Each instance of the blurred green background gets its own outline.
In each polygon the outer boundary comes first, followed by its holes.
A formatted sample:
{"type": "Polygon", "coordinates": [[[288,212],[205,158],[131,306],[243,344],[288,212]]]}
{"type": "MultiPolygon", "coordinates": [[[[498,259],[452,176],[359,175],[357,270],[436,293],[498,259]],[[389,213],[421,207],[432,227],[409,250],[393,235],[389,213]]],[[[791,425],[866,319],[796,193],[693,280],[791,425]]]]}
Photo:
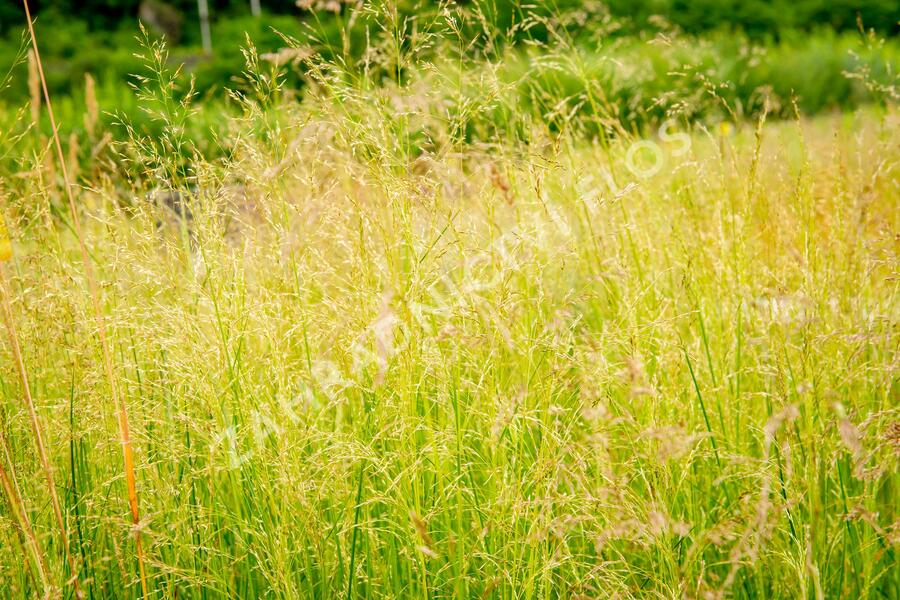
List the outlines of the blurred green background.
{"type": "MultiPolygon", "coordinates": [[[[778,100],[769,107],[775,115],[792,113],[794,100],[804,113],[851,108],[865,103],[889,101],[871,81],[896,84],[900,7],[895,0],[639,0],[575,1],[472,0],[450,3],[427,0],[388,3],[401,16],[425,20],[447,6],[478,16],[464,22],[460,35],[474,40],[465,57],[475,70],[479,60],[502,65],[502,77],[518,88],[522,107],[538,111],[551,128],[555,120],[550,107],[567,106],[576,113],[590,116],[591,109],[583,99],[594,85],[621,108],[616,115],[631,130],[660,119],[676,101],[704,96],[710,89],[744,116],[760,110],[763,95],[778,100]],[[561,53],[577,54],[578,72],[545,65],[534,57],[557,49],[560,30],[568,43],[561,53]],[[864,71],[867,82],[851,75],[864,71]],[[651,41],[668,40],[665,48],[651,41]]],[[[312,1],[312,11],[291,0],[260,0],[258,14],[250,0],[208,0],[212,52],[203,51],[197,0],[32,0],[31,7],[36,20],[48,84],[59,106],[64,128],[78,129],[84,109],[85,73],[93,77],[101,110],[120,113],[152,133],[152,124],[142,117],[129,84],[146,71],[138,34],[139,19],[146,24],[151,35],[165,38],[170,50],[169,65],[184,65],[180,89],[187,89],[189,76],[205,107],[227,103],[225,90],[241,88],[245,59],[241,49],[249,39],[262,55],[286,47],[285,35],[326,58],[340,55],[351,62],[361,56],[367,44],[365,15],[348,24],[350,11],[364,3],[312,1]]],[[[18,0],[0,2],[0,74],[10,71],[0,95],[0,126],[7,126],[29,99],[27,62],[24,58],[24,12],[18,0]]],[[[289,89],[303,90],[304,64],[287,65],[282,76],[289,89]]],[[[690,120],[709,116],[703,102],[680,115],[690,120]]],[[[100,119],[107,125],[117,120],[104,112],[100,119]]]]}

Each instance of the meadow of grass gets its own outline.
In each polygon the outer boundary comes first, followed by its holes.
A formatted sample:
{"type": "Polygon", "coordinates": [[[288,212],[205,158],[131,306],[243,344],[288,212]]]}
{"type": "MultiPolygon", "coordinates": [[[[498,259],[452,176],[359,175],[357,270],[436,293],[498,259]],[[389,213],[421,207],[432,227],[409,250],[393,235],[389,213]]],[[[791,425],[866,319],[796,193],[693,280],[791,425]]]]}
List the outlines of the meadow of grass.
{"type": "MultiPolygon", "coordinates": [[[[360,63],[310,58],[303,102],[295,102],[267,64],[247,50],[246,91],[235,92],[212,137],[222,150],[210,159],[191,135],[197,113],[189,94],[178,94],[161,45],[148,42],[137,98],[161,134],[152,138],[121,119],[122,136],[104,137],[89,99],[80,146],[91,162],[46,135],[33,126],[0,132],[18,168],[0,181],[0,197],[13,255],[2,267],[3,344],[0,348],[0,595],[5,597],[300,598],[896,598],[900,592],[898,252],[900,248],[900,127],[895,88],[858,76],[885,101],[851,112],[768,121],[765,90],[752,120],[712,87],[709,94],[721,111],[696,120],[694,96],[667,105],[662,128],[631,133],[591,74],[572,63],[588,113],[551,106],[537,84],[527,95],[499,61],[463,66],[470,46],[452,37],[454,13],[448,12],[440,35],[408,27],[385,13],[376,16],[385,26],[360,63]]],[[[42,100],[37,93],[19,121],[39,121],[42,100]]]]}

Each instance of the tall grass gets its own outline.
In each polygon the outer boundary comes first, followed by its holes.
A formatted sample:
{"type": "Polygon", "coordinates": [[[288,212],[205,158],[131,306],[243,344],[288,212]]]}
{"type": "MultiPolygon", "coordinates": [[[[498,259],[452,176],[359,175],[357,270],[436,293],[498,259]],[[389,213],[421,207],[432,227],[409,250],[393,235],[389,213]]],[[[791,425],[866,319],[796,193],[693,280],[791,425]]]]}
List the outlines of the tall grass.
{"type": "MultiPolygon", "coordinates": [[[[547,105],[504,76],[501,55],[481,47],[479,68],[462,68],[474,49],[459,20],[479,17],[451,4],[432,20],[400,19],[389,4],[371,3],[366,56],[303,57],[311,75],[303,103],[293,101],[279,70],[248,48],[245,81],[220,125],[225,154],[210,160],[191,137],[192,96],[179,93],[162,45],[150,44],[145,55],[154,74],[139,85],[142,103],[165,137],[151,140],[122,118],[128,135],[109,144],[109,162],[66,182],[62,143],[19,157],[21,172],[0,186],[15,251],[9,273],[10,310],[52,471],[60,473],[62,511],[85,597],[295,598],[894,597],[899,593],[897,268],[898,116],[890,100],[852,114],[743,123],[726,96],[717,100],[728,119],[689,127],[681,109],[663,131],[638,139],[616,117],[616,104],[577,61],[566,67],[582,84],[590,114],[547,105]],[[140,486],[142,512],[124,517],[120,499],[140,486]],[[132,447],[134,476],[121,466],[119,451],[132,447]],[[94,280],[90,294],[77,293],[82,276],[94,280]],[[55,147],[59,158],[52,172],[45,157],[55,147]]],[[[10,348],[3,346],[0,365],[3,439],[0,588],[17,598],[55,593],[68,571],[55,517],[43,506],[46,486],[10,348]]]]}
{"type": "MultiPolygon", "coordinates": [[[[62,181],[68,202],[74,234],[79,246],[82,267],[87,281],[109,390],[118,419],[119,437],[122,447],[129,502],[133,522],[142,593],[146,597],[147,591],[141,536],[139,525],[140,521],[132,447],[130,437],[127,407],[119,394],[107,336],[106,320],[90,254],[82,231],[81,220],[74,196],[73,183],[69,176],[67,162],[64,155],[48,90],[39,51],[38,43],[27,0],[23,0],[32,48],[31,60],[36,76],[29,79],[39,79],[51,126],[53,143],[56,151],[57,165],[62,175],[62,181]]],[[[54,510],[58,520],[65,553],[71,569],[71,576],[76,596],[80,597],[76,567],[69,549],[68,535],[60,511],[53,477],[46,455],[40,425],[34,409],[25,368],[23,364],[15,330],[11,323],[12,317],[6,297],[5,282],[3,280],[3,310],[15,361],[18,366],[25,396],[31,418],[36,445],[45,471],[54,510]]],[[[32,100],[32,115],[39,111],[39,103],[32,100]]],[[[0,271],[0,277],[5,278],[5,273],[0,271]]]]}

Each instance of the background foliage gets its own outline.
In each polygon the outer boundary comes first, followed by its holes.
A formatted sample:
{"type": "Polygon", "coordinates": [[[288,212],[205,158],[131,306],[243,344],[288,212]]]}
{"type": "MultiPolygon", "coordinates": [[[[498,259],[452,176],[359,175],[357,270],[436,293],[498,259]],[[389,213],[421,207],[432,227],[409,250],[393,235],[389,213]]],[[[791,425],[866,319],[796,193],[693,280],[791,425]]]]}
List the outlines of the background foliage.
{"type": "MultiPolygon", "coordinates": [[[[598,109],[589,99],[599,94],[615,104],[616,118],[629,130],[641,129],[673,114],[688,120],[716,120],[730,112],[755,117],[767,103],[771,116],[791,115],[795,106],[808,114],[884,100],[882,95],[861,79],[847,76],[864,71],[870,79],[894,84],[900,51],[895,5],[890,0],[769,2],[654,0],[624,1],[564,0],[536,3],[513,0],[473,0],[451,4],[428,0],[400,0],[389,5],[395,13],[397,32],[431,31],[448,6],[465,16],[456,35],[467,40],[464,52],[423,44],[415,53],[453,54],[464,68],[487,61],[499,70],[507,87],[504,106],[533,112],[555,130],[563,120],[591,136],[597,133],[609,107],[598,109]]],[[[263,0],[263,15],[251,16],[249,2],[230,0],[210,1],[213,53],[202,52],[195,0],[151,1],[143,3],[177,14],[177,34],[168,35],[168,66],[183,68],[173,82],[176,98],[193,91],[214,114],[231,104],[227,90],[248,90],[244,49],[251,45],[262,59],[263,71],[285,84],[285,92],[301,100],[310,77],[304,61],[288,61],[277,69],[265,60],[291,45],[307,48],[311,54],[362,68],[370,38],[391,33],[379,30],[378,19],[367,13],[350,18],[347,2],[334,4],[341,10],[302,9],[290,0],[263,0]]],[[[49,87],[63,112],[63,133],[82,135],[86,75],[94,79],[103,127],[114,129],[124,115],[132,125],[154,137],[160,131],[139,108],[137,98],[129,91],[147,72],[137,25],[142,3],[137,0],[57,0],[32,3],[42,35],[42,54],[49,87]]],[[[0,67],[16,85],[0,86],[0,122],[8,120],[29,101],[28,70],[22,45],[23,13],[19,2],[0,3],[0,67]]],[[[466,126],[468,139],[496,134],[495,122],[506,123],[496,106],[486,106],[466,126]]],[[[220,121],[213,117],[195,121],[203,126],[220,121]]],[[[396,73],[368,73],[376,78],[400,76],[396,73]]]]}

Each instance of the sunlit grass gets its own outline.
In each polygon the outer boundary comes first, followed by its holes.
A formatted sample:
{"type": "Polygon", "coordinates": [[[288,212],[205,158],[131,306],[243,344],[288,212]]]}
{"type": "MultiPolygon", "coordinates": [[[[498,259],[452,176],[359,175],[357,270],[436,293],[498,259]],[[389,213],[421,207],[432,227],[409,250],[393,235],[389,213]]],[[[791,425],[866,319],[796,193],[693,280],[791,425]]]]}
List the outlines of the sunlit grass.
{"type": "MultiPolygon", "coordinates": [[[[45,155],[23,156],[20,176],[0,187],[15,256],[6,264],[10,309],[57,485],[81,588],[88,598],[140,596],[135,530],[141,533],[150,596],[319,598],[894,597],[900,591],[898,491],[898,158],[899,119],[891,106],[815,119],[671,127],[647,138],[659,152],[655,174],[647,151],[630,152],[636,140],[616,126],[592,141],[574,124],[558,132],[531,113],[518,113],[492,70],[467,75],[433,71],[397,46],[395,64],[416,63],[378,86],[361,74],[319,63],[305,103],[282,102],[278,84],[247,54],[256,95],[235,95],[240,116],[226,119],[228,156],[212,161],[199,156],[185,132],[193,110],[165,86],[165,59],[145,101],[164,138],[130,137],[111,145],[116,168],[83,175],[75,192],[85,241],[98,286],[114,378],[108,378],[82,258],[61,185],[45,155]],[[133,527],[111,383],[118,387],[129,415],[142,521],[133,527]],[[491,143],[469,143],[464,131],[490,105],[499,121],[491,143]]],[[[72,579],[11,350],[1,347],[0,586],[9,596],[73,595],[72,579]]]]}

